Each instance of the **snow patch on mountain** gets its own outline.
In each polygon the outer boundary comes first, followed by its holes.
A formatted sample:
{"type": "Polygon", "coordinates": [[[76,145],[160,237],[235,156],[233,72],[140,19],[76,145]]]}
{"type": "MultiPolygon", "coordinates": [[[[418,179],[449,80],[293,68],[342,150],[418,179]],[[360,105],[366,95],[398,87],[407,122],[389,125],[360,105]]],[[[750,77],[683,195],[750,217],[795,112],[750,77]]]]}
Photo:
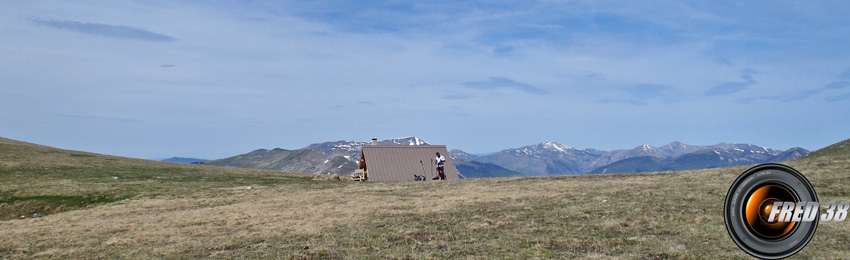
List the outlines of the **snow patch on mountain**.
{"type": "MultiPolygon", "coordinates": [[[[349,141],[342,140],[338,141],[311,144],[301,149],[310,150],[330,155],[336,151],[341,151],[346,154],[345,159],[355,162],[359,160],[360,156],[361,148],[364,145],[370,145],[372,141],[349,141]]],[[[397,138],[378,141],[378,145],[431,145],[426,141],[414,136],[408,136],[410,137],[397,138]]]]}

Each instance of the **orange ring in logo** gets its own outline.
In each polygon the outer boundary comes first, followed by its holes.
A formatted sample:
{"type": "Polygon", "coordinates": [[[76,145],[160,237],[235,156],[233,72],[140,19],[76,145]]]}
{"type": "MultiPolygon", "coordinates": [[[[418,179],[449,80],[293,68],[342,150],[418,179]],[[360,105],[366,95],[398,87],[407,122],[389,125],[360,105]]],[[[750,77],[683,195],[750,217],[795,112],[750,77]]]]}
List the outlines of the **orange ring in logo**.
{"type": "Polygon", "coordinates": [[[774,202],[784,202],[786,201],[797,202],[795,196],[784,187],[777,185],[770,184],[760,187],[751,193],[747,201],[744,214],[747,225],[750,230],[759,236],[772,239],[781,237],[789,233],[793,229],[796,224],[795,222],[777,222],[779,215],[775,216],[773,220],[769,220],[769,216],[771,212],[774,202]]]}

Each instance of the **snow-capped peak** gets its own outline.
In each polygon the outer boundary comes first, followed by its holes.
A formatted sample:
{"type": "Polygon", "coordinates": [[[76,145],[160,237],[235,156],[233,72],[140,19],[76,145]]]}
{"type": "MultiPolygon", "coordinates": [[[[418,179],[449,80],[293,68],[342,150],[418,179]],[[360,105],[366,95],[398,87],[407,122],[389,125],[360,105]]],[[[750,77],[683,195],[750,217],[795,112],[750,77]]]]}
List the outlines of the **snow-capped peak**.
{"type": "MultiPolygon", "coordinates": [[[[336,151],[347,154],[348,155],[347,159],[356,162],[360,157],[361,146],[370,145],[371,141],[349,141],[341,140],[339,141],[335,141],[312,144],[302,149],[312,150],[330,155],[336,151]]],[[[379,141],[378,144],[383,145],[431,145],[426,141],[413,136],[399,138],[389,139],[379,141]]]]}
{"type": "Polygon", "coordinates": [[[542,143],[543,148],[547,150],[562,152],[566,152],[568,150],[575,150],[572,147],[555,142],[546,142],[542,143]]]}

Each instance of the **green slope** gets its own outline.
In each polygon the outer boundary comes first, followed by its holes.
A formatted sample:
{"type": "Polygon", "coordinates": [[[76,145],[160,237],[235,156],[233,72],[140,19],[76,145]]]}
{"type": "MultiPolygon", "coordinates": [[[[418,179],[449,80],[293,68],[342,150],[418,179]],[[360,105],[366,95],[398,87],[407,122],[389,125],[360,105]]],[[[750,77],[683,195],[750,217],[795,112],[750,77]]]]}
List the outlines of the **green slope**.
{"type": "Polygon", "coordinates": [[[0,206],[0,220],[36,217],[55,213],[84,208],[91,205],[114,202],[126,199],[193,194],[215,194],[219,188],[253,185],[269,185],[311,179],[304,175],[269,171],[236,169],[208,166],[189,165],[128,158],[76,151],[66,150],[8,139],[0,137],[0,206]]]}
{"type": "Polygon", "coordinates": [[[249,153],[216,160],[207,161],[205,164],[219,166],[243,168],[266,169],[276,169],[280,168],[304,155],[317,152],[306,150],[288,150],[286,149],[277,148],[270,150],[261,149],[249,153]]]}
{"type": "Polygon", "coordinates": [[[836,158],[845,158],[850,157],[850,139],[849,139],[829,146],[808,154],[796,160],[811,160],[819,158],[829,157],[836,158]]]}

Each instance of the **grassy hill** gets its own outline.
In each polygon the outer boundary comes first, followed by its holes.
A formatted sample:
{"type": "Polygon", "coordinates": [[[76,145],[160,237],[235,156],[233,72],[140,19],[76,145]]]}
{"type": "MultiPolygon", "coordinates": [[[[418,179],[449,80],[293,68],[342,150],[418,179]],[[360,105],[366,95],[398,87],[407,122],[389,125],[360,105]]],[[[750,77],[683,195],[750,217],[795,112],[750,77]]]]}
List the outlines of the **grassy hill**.
{"type": "Polygon", "coordinates": [[[40,216],[82,208],[89,208],[96,205],[134,199],[167,197],[193,195],[204,196],[219,194],[225,188],[253,185],[266,185],[304,182],[308,182],[311,176],[299,174],[286,174],[279,172],[219,168],[126,158],[83,152],[64,150],[2,138],[0,138],[0,207],[0,220],[19,219],[40,216]]]}
{"type": "Polygon", "coordinates": [[[807,160],[811,160],[819,158],[836,158],[840,159],[850,157],[850,139],[831,145],[827,147],[808,154],[800,159],[807,160]]]}
{"type": "MultiPolygon", "coordinates": [[[[504,178],[451,181],[356,183],[277,172],[163,163],[62,150],[0,138],[0,258],[263,258],[350,258],[472,258],[481,259],[588,258],[675,259],[679,258],[740,259],[749,258],[729,238],[722,219],[723,201],[730,184],[747,166],[694,171],[608,175],[563,176],[543,178],[504,178]],[[33,217],[33,210],[43,213],[33,217]]],[[[847,145],[837,145],[788,163],[805,174],[814,183],[821,201],[850,201],[850,158],[847,145]]],[[[795,258],[847,258],[846,244],[850,239],[850,223],[822,223],[811,243],[795,258]]]]}

